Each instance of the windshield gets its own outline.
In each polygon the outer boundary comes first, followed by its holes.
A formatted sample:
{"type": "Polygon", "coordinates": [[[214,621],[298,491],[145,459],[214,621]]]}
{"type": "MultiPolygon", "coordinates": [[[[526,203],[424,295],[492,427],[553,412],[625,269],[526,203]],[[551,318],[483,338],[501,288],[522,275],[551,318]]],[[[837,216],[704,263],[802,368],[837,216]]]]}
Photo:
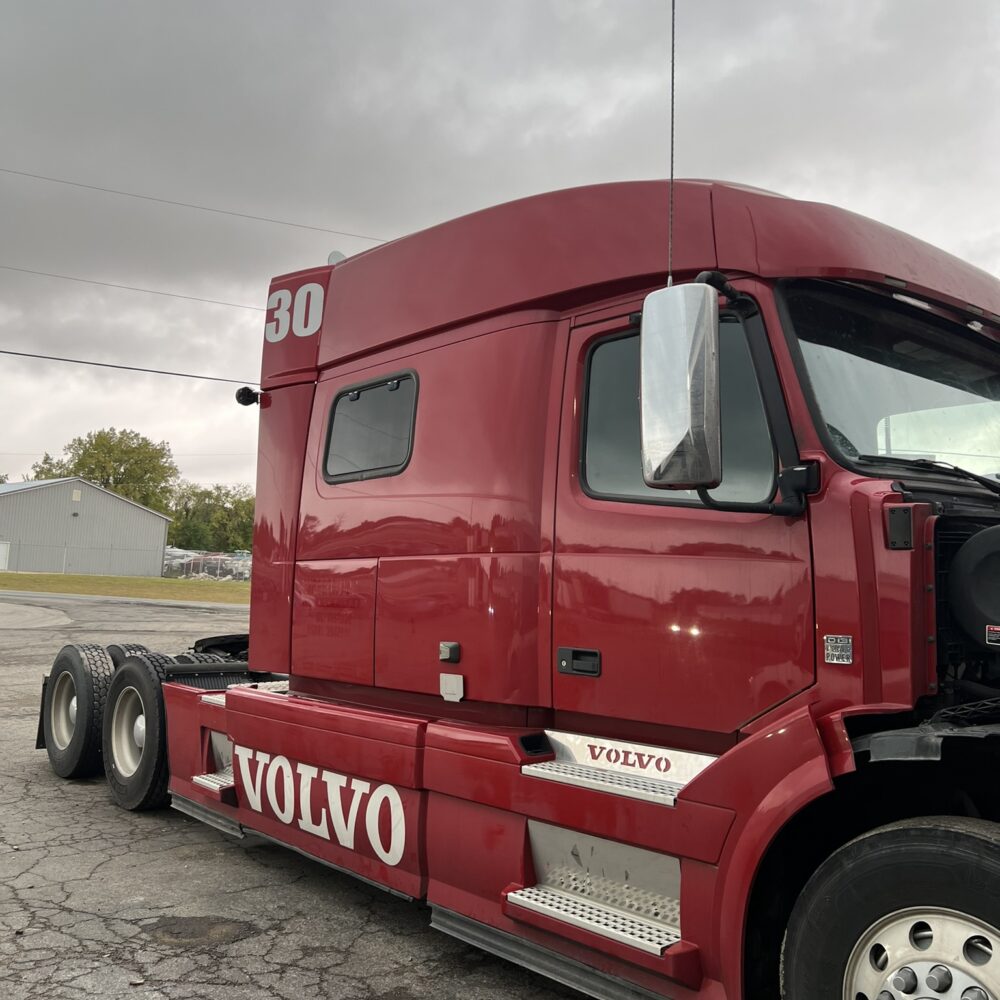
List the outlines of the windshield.
{"type": "Polygon", "coordinates": [[[1000,474],[1000,344],[957,323],[949,323],[891,299],[817,283],[792,285],[786,300],[812,388],[831,443],[848,461],[862,455],[945,461],[982,475],[1000,474]]]}

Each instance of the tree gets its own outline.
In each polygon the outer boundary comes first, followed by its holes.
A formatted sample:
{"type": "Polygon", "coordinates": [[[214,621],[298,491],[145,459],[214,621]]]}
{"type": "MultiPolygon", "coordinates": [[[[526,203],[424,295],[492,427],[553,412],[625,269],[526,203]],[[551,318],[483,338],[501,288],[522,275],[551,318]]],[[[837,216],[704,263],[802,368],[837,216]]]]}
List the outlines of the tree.
{"type": "Polygon", "coordinates": [[[173,519],[169,532],[169,543],[180,548],[207,551],[231,551],[251,548],[254,508],[254,495],[248,486],[227,487],[222,485],[206,486],[183,482],[176,490],[172,507],[169,512],[173,519]]]}
{"type": "Polygon", "coordinates": [[[55,458],[46,452],[41,460],[32,466],[34,479],[42,479],[78,476],[148,507],[165,512],[169,510],[179,473],[167,442],[155,442],[133,430],[109,428],[91,432],[85,436],[75,438],[63,447],[63,458],[55,458]]]}
{"type": "Polygon", "coordinates": [[[0,484],[5,484],[8,480],[8,474],[2,473],[0,473],[0,484]]]}

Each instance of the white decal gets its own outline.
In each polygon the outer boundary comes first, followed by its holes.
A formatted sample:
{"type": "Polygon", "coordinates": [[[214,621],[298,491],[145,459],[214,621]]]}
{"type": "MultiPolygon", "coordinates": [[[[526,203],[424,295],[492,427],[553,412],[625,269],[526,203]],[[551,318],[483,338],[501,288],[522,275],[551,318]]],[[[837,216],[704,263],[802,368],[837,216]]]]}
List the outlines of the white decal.
{"type": "Polygon", "coordinates": [[[351,850],[355,849],[358,821],[363,809],[365,830],[373,853],[387,865],[397,866],[403,857],[406,841],[405,815],[400,792],[391,784],[380,784],[373,789],[370,782],[276,756],[236,745],[233,757],[238,761],[243,793],[250,809],[263,814],[263,792],[271,811],[280,822],[289,825],[295,824],[303,831],[351,850]],[[385,805],[388,809],[389,828],[388,845],[383,841],[380,824],[385,805]],[[251,761],[256,762],[256,773],[251,775],[251,761]]]}
{"type": "Polygon", "coordinates": [[[325,807],[320,806],[320,820],[319,824],[314,824],[312,818],[312,807],[311,788],[313,780],[318,776],[318,768],[299,763],[297,767],[300,779],[299,790],[300,815],[298,826],[304,831],[330,840],[325,807]]]}
{"type": "Polygon", "coordinates": [[[370,783],[358,779],[352,779],[351,784],[353,795],[349,808],[348,816],[345,822],[341,792],[347,781],[345,776],[331,772],[323,772],[323,780],[327,787],[327,796],[333,828],[338,841],[343,846],[353,850],[357,816],[362,797],[370,791],[370,783]]]}
{"type": "Polygon", "coordinates": [[[292,300],[291,292],[286,289],[280,289],[272,292],[267,301],[267,310],[275,310],[274,318],[265,324],[265,339],[269,342],[276,343],[282,340],[287,336],[290,326],[290,317],[289,310],[292,300]]]}
{"type": "Polygon", "coordinates": [[[321,326],[322,320],[324,297],[324,289],[319,283],[309,283],[301,286],[296,294],[293,307],[291,328],[294,335],[298,337],[307,337],[317,332],[321,326]]]}
{"type": "Polygon", "coordinates": [[[272,761],[267,773],[266,784],[269,804],[279,820],[286,824],[290,823],[294,814],[294,790],[292,768],[287,758],[283,756],[277,756],[272,761]],[[280,808],[276,793],[276,787],[279,771],[283,774],[283,790],[282,803],[280,808]]]}
{"type": "Polygon", "coordinates": [[[391,785],[383,784],[371,795],[366,812],[366,828],[370,844],[379,858],[387,864],[394,866],[398,864],[402,856],[405,845],[405,827],[401,800],[398,791],[391,785]],[[389,803],[391,823],[390,842],[388,849],[382,843],[379,828],[381,805],[384,800],[389,803]]]}
{"type": "Polygon", "coordinates": [[[266,764],[270,761],[270,755],[265,753],[234,745],[234,754],[239,761],[242,778],[242,783],[250,806],[254,811],[261,812],[262,795],[262,781],[266,764]],[[251,780],[249,769],[249,762],[252,757],[256,757],[258,768],[255,781],[251,780]]]}
{"type": "Polygon", "coordinates": [[[277,343],[285,339],[289,332],[298,337],[305,338],[314,334],[321,328],[324,304],[324,287],[318,283],[306,283],[296,291],[294,299],[289,289],[279,289],[272,292],[267,301],[267,311],[273,310],[273,317],[265,323],[265,340],[271,343],[277,343]]]}

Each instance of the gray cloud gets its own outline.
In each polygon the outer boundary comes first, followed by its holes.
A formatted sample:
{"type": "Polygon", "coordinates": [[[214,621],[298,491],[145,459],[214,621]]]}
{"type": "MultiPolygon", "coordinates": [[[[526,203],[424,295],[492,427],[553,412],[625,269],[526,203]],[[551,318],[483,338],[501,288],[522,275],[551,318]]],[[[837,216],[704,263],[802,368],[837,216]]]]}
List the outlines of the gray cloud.
{"type": "MultiPolygon", "coordinates": [[[[8,0],[0,46],[0,167],[388,238],[488,205],[553,187],[666,174],[668,153],[669,9],[664,0],[450,0],[275,3],[175,0],[169,4],[8,0]]],[[[1000,221],[993,206],[1000,167],[1000,8],[994,0],[847,0],[841,3],[725,0],[680,1],[678,20],[677,175],[732,179],[852,208],[923,237],[994,272],[1000,270],[1000,221]]],[[[330,249],[358,252],[369,242],[122,198],[0,173],[0,263],[258,305],[272,275],[325,260],[330,249]]],[[[0,453],[53,451],[74,435],[103,425],[129,426],[171,442],[185,474],[200,480],[253,480],[254,413],[234,406],[230,388],[1,359],[0,453]]],[[[0,271],[0,346],[242,377],[257,374],[261,314],[0,271]]],[[[0,471],[25,472],[34,456],[0,454],[0,471]]]]}

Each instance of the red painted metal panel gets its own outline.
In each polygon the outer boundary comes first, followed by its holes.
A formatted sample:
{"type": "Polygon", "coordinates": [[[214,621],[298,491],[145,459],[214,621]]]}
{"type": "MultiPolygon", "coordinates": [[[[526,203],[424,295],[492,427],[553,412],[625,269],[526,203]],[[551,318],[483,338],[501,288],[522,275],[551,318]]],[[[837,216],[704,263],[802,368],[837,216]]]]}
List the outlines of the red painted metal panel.
{"type": "Polygon", "coordinates": [[[428,747],[424,753],[424,785],[428,790],[506,810],[516,814],[587,832],[591,834],[679,856],[715,863],[734,818],[731,810],[704,803],[688,802],[671,807],[523,775],[519,768],[493,760],[428,747]]]}
{"type": "Polygon", "coordinates": [[[557,506],[553,646],[600,649],[603,669],[599,678],[553,672],[553,702],[556,709],[721,733],[734,732],[746,722],[814,683],[810,538],[807,516],[791,518],[690,507],[594,499],[584,493],[579,479],[580,431],[586,353],[597,336],[587,327],[571,337],[566,396],[574,402],[564,408],[557,506]]]}
{"type": "MultiPolygon", "coordinates": [[[[333,333],[321,343],[319,364],[324,366],[388,343],[487,314],[519,308],[537,302],[557,303],[559,309],[662,283],[666,262],[668,188],[664,182],[634,182],[568,189],[497,206],[443,224],[351,258],[333,269],[326,323],[333,333]]],[[[710,183],[682,182],[677,185],[675,203],[675,269],[680,273],[716,265],[711,219],[710,183]]]]}
{"type": "Polygon", "coordinates": [[[292,672],[297,675],[338,680],[358,684],[372,684],[374,673],[374,640],[377,561],[372,558],[298,563],[296,568],[292,617],[292,672]]]}
{"type": "Polygon", "coordinates": [[[540,551],[546,538],[540,520],[545,469],[550,384],[557,329],[555,322],[497,330],[417,354],[384,360],[374,367],[320,381],[309,436],[298,545],[299,560],[540,551]],[[348,386],[405,370],[415,371],[418,381],[413,453],[407,468],[398,475],[355,482],[325,483],[321,468],[331,405],[337,392],[348,386]]]}
{"type": "Polygon", "coordinates": [[[232,689],[227,696],[226,729],[234,743],[234,771],[241,823],[306,853],[412,896],[423,896],[425,883],[424,842],[425,794],[420,790],[424,721],[244,689],[232,689]]]}
{"type": "Polygon", "coordinates": [[[406,747],[418,747],[423,745],[425,719],[412,715],[397,714],[387,709],[372,710],[349,705],[270,693],[247,687],[232,687],[227,691],[226,702],[227,710],[268,719],[333,731],[343,734],[371,738],[406,747]]]}
{"type": "Polygon", "coordinates": [[[540,572],[538,554],[497,554],[487,555],[393,559],[381,559],[378,572],[378,619],[376,628],[375,683],[379,686],[434,694],[440,691],[440,673],[460,673],[464,678],[466,700],[535,705],[545,702],[548,691],[548,655],[539,655],[540,647],[547,652],[547,635],[540,635],[539,613],[540,592],[548,582],[548,574],[540,572]],[[458,642],[461,646],[461,663],[442,663],[439,658],[440,642],[458,642]]]}
{"type": "Polygon", "coordinates": [[[717,183],[712,188],[720,268],[744,271],[766,277],[817,276],[871,280],[883,283],[886,276],[906,282],[909,290],[962,307],[973,305],[1000,315],[1000,283],[991,275],[931,245],[878,222],[834,206],[790,199],[765,192],[717,183]]]}
{"type": "Polygon", "coordinates": [[[426,727],[425,746],[474,757],[519,765],[553,759],[554,753],[538,754],[529,754],[520,742],[521,737],[536,739],[540,730],[527,728],[487,729],[483,726],[451,721],[434,721],[426,727]]]}
{"type": "Polygon", "coordinates": [[[524,819],[511,813],[430,793],[427,807],[428,901],[534,943],[616,977],[637,984],[656,995],[677,1000],[726,1000],[717,982],[702,982],[700,992],[678,985],[678,981],[697,982],[701,980],[697,948],[686,941],[658,960],[627,946],[554,921],[538,920],[539,927],[512,917],[513,908],[505,909],[504,892],[513,886],[534,884],[535,880],[524,819]],[[455,829],[464,832],[462,837],[454,837],[455,829]]]}
{"type": "Polygon", "coordinates": [[[332,268],[324,266],[275,277],[271,283],[265,320],[261,384],[265,388],[297,382],[314,380],[322,333],[322,326],[316,326],[316,320],[322,321],[322,315],[307,315],[306,305],[320,311],[326,294],[332,268]],[[297,294],[307,285],[320,289],[319,295],[310,297],[309,301],[296,303],[297,294]],[[302,324],[305,320],[309,321],[308,327],[302,324]],[[305,330],[312,331],[303,335],[305,330]]]}
{"type": "Polygon", "coordinates": [[[249,661],[253,670],[287,672],[290,664],[291,603],[297,524],[303,469],[303,454],[314,390],[313,384],[304,384],[263,393],[260,402],[259,449],[253,541],[254,566],[251,584],[251,621],[249,661]]]}

